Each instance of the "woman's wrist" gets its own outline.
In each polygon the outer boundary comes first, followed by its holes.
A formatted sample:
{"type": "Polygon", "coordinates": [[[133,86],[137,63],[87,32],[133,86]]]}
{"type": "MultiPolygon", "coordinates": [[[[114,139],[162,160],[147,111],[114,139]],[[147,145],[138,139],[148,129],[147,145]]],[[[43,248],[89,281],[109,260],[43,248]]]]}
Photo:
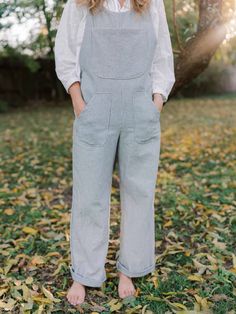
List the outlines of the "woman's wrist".
{"type": "Polygon", "coordinates": [[[161,97],[163,101],[163,104],[166,100],[165,96],[161,93],[155,93],[153,94],[155,99],[155,95],[161,96],[161,97]]]}
{"type": "Polygon", "coordinates": [[[73,98],[82,99],[82,96],[80,86],[80,82],[75,82],[69,87],[68,91],[73,101],[73,98]]]}

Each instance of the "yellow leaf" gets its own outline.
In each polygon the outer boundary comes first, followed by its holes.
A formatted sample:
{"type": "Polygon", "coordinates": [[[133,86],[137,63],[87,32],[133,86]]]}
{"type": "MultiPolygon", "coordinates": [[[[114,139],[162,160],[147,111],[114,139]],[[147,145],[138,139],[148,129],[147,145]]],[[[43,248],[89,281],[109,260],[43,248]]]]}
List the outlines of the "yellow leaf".
{"type": "Polygon", "coordinates": [[[23,294],[23,299],[26,301],[28,301],[31,296],[29,288],[24,284],[23,284],[21,288],[22,288],[23,294]]]}
{"type": "Polygon", "coordinates": [[[33,277],[27,277],[25,281],[26,284],[32,284],[33,282],[33,277]]]}
{"type": "Polygon", "coordinates": [[[61,257],[61,254],[58,252],[48,252],[50,253],[46,254],[47,257],[56,256],[57,257],[61,257]]]}
{"type": "Polygon", "coordinates": [[[136,291],[134,295],[134,296],[138,297],[140,295],[141,291],[139,287],[137,287],[136,291]]]}
{"type": "Polygon", "coordinates": [[[196,294],[194,296],[198,304],[202,304],[201,303],[202,298],[196,294]]]}
{"type": "Polygon", "coordinates": [[[22,231],[26,233],[34,235],[37,234],[38,230],[34,229],[35,228],[27,227],[27,226],[23,228],[22,231]]]}
{"type": "Polygon", "coordinates": [[[204,281],[202,277],[202,276],[197,275],[195,274],[196,275],[191,275],[187,277],[188,279],[192,281],[196,281],[203,282],[204,281]]]}
{"type": "Polygon", "coordinates": [[[64,263],[60,263],[57,268],[53,273],[52,276],[56,276],[59,272],[60,273],[61,270],[64,265],[66,268],[66,264],[64,263]]]}
{"type": "Polygon", "coordinates": [[[38,309],[37,312],[37,314],[42,314],[44,310],[44,304],[41,304],[38,309]]]}
{"type": "Polygon", "coordinates": [[[123,305],[120,301],[119,303],[117,299],[113,299],[107,304],[110,306],[110,310],[111,312],[116,311],[118,311],[123,305]]]}
{"type": "Polygon", "coordinates": [[[0,300],[0,308],[2,308],[8,311],[13,309],[16,302],[14,299],[11,298],[7,300],[9,301],[6,303],[0,300]]]}
{"type": "Polygon", "coordinates": [[[206,270],[207,268],[207,266],[202,264],[195,259],[193,259],[193,262],[195,266],[198,270],[198,274],[202,275],[206,270]]]}
{"type": "Polygon", "coordinates": [[[158,278],[155,276],[154,275],[151,279],[153,283],[155,288],[159,287],[158,286],[158,278]]]}
{"type": "Polygon", "coordinates": [[[171,220],[170,220],[163,225],[165,227],[173,226],[171,225],[173,224],[171,220]]]}
{"type": "Polygon", "coordinates": [[[162,245],[162,241],[156,241],[155,245],[156,247],[157,248],[161,246],[162,245]]]}
{"type": "Polygon", "coordinates": [[[45,296],[52,301],[56,302],[60,302],[60,299],[56,299],[50,291],[48,290],[43,286],[42,285],[42,290],[45,296]]]}
{"type": "Polygon", "coordinates": [[[17,258],[15,259],[9,259],[7,262],[7,264],[5,268],[4,267],[5,275],[9,272],[12,267],[13,266],[17,264],[18,263],[18,259],[17,258]]]}
{"type": "Polygon", "coordinates": [[[210,262],[214,264],[217,264],[217,259],[212,256],[208,254],[206,254],[207,257],[210,262]]]}
{"type": "Polygon", "coordinates": [[[5,250],[0,253],[4,256],[9,256],[10,254],[10,252],[5,250]]]}
{"type": "Polygon", "coordinates": [[[37,195],[37,189],[33,188],[29,188],[31,189],[26,190],[26,195],[31,198],[35,198],[37,195]]]}
{"type": "Polygon", "coordinates": [[[223,250],[226,248],[226,243],[222,242],[219,242],[215,237],[214,240],[211,242],[214,243],[215,246],[220,249],[223,250]]]}
{"type": "Polygon", "coordinates": [[[184,253],[185,256],[191,256],[191,251],[190,250],[186,250],[184,253]]]}
{"type": "Polygon", "coordinates": [[[33,296],[32,299],[33,300],[40,303],[44,303],[51,304],[52,302],[52,300],[45,298],[41,297],[37,297],[33,296]]]}
{"type": "Polygon", "coordinates": [[[187,310],[186,306],[182,305],[184,304],[176,303],[170,303],[174,306],[185,310],[187,310]]]}
{"type": "Polygon", "coordinates": [[[0,291],[0,297],[6,292],[10,289],[8,288],[1,288],[0,291]]]}
{"type": "Polygon", "coordinates": [[[168,217],[174,216],[172,215],[174,214],[173,210],[166,210],[165,212],[165,216],[168,217]]]}
{"type": "Polygon", "coordinates": [[[4,210],[4,212],[6,215],[10,215],[9,216],[14,214],[15,212],[16,211],[11,208],[8,208],[4,210]]]}
{"type": "Polygon", "coordinates": [[[236,270],[236,257],[234,253],[232,253],[233,264],[233,268],[235,268],[236,270]]]}
{"type": "Polygon", "coordinates": [[[194,296],[197,302],[201,307],[202,310],[207,310],[209,309],[208,305],[207,298],[203,298],[195,294],[194,296]]]}
{"type": "Polygon", "coordinates": [[[53,300],[54,298],[52,293],[43,286],[42,285],[42,290],[44,294],[48,299],[53,300]]]}
{"type": "Polygon", "coordinates": [[[144,314],[147,313],[146,310],[147,306],[148,307],[147,303],[142,309],[142,313],[140,314],[144,314]]]}
{"type": "Polygon", "coordinates": [[[124,312],[127,314],[130,314],[137,313],[137,310],[142,308],[142,306],[140,305],[138,305],[130,309],[128,309],[124,312]]]}
{"type": "Polygon", "coordinates": [[[33,265],[44,264],[45,262],[44,258],[42,256],[36,255],[31,259],[31,260],[30,264],[33,265]]]}
{"type": "Polygon", "coordinates": [[[32,310],[33,306],[33,300],[30,299],[27,303],[21,303],[21,307],[23,308],[23,313],[31,313],[27,310],[32,310]]]}

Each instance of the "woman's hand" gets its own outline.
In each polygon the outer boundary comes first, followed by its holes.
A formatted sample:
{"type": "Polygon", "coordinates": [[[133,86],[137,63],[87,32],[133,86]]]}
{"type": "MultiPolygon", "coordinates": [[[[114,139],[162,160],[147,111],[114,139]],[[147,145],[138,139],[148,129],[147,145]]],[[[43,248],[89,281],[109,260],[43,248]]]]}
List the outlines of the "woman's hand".
{"type": "Polygon", "coordinates": [[[83,111],[85,107],[85,103],[81,94],[80,83],[78,82],[76,82],[72,84],[69,89],[69,93],[71,97],[72,102],[75,115],[78,117],[82,111],[83,111]]]}
{"type": "Polygon", "coordinates": [[[155,104],[156,105],[158,110],[160,111],[158,112],[161,112],[163,108],[163,102],[164,104],[163,99],[161,95],[162,94],[156,93],[154,94],[154,98],[153,100],[155,104]]]}

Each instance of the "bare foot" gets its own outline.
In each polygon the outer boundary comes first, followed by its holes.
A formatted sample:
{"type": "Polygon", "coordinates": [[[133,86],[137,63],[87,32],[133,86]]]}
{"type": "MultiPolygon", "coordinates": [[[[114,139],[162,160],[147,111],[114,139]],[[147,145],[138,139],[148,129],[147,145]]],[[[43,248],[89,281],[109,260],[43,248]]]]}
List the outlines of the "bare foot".
{"type": "Polygon", "coordinates": [[[78,282],[74,281],[67,294],[67,298],[69,302],[73,305],[82,304],[84,302],[85,296],[85,286],[81,284],[78,282]]]}
{"type": "Polygon", "coordinates": [[[119,282],[118,289],[119,297],[121,298],[125,298],[131,296],[133,296],[135,294],[135,290],[136,291],[131,278],[120,272],[119,273],[119,282]]]}

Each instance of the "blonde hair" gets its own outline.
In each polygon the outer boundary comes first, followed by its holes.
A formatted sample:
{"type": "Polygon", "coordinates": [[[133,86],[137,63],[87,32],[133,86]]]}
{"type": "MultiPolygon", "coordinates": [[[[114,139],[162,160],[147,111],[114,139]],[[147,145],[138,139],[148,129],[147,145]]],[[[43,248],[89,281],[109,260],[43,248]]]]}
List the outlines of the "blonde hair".
{"type": "MultiPolygon", "coordinates": [[[[92,14],[96,13],[96,11],[100,11],[103,7],[103,4],[105,0],[75,0],[77,4],[82,5],[86,5],[92,14]]],[[[129,0],[131,1],[131,5],[134,11],[138,13],[139,14],[141,14],[148,9],[150,4],[150,0],[129,0]]]]}

